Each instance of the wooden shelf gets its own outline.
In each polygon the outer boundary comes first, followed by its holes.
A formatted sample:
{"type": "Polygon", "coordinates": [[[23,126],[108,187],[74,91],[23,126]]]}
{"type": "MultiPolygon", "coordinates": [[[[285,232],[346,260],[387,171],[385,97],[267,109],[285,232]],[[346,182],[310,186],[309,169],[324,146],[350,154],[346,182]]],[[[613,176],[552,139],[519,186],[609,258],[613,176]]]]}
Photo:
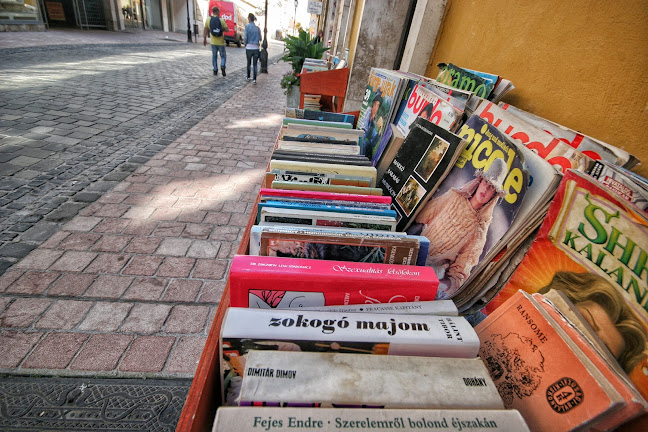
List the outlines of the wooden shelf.
{"type": "Polygon", "coordinates": [[[325,109],[337,113],[341,112],[346,94],[349,72],[349,68],[342,68],[325,71],[305,73],[300,75],[300,103],[299,108],[304,109],[304,95],[307,94],[323,96],[321,103],[325,109]]]}

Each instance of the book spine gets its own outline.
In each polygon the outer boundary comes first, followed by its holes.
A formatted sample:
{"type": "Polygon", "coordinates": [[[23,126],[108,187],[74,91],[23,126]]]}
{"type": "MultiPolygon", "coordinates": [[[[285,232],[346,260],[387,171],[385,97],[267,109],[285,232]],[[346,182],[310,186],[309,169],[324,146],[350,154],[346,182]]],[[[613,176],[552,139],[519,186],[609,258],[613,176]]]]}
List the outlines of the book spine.
{"type": "Polygon", "coordinates": [[[312,296],[317,303],[309,305],[336,305],[372,303],[390,303],[396,301],[411,301],[434,300],[438,283],[437,276],[433,269],[428,267],[380,264],[356,263],[352,262],[236,255],[232,261],[230,272],[230,304],[235,307],[250,307],[249,298],[253,290],[305,292],[319,293],[321,297],[312,296]],[[323,298],[324,302],[318,300],[323,298]]]}
{"type": "Polygon", "coordinates": [[[387,204],[391,204],[391,197],[387,196],[377,196],[352,194],[336,193],[312,191],[286,190],[262,188],[259,194],[261,197],[268,196],[293,196],[307,198],[328,199],[333,200],[350,201],[371,202],[387,204]]]}
{"type": "Polygon", "coordinates": [[[429,357],[414,357],[304,352],[262,351],[251,350],[248,354],[241,390],[240,405],[251,405],[255,402],[278,402],[284,404],[316,404],[321,407],[340,405],[360,408],[366,406],[389,408],[484,409],[503,409],[503,403],[494,384],[480,359],[448,359],[429,357]]]}
{"type": "Polygon", "coordinates": [[[349,408],[309,408],[305,407],[295,408],[286,407],[279,410],[271,406],[256,406],[252,407],[220,407],[217,412],[213,432],[264,432],[268,430],[272,432],[293,432],[297,430],[308,430],[320,432],[337,432],[348,429],[358,432],[375,432],[379,430],[391,431],[400,430],[442,430],[446,432],[462,432],[479,429],[481,427],[494,432],[506,432],[511,431],[528,432],[529,430],[522,416],[516,410],[426,410],[349,408]]]}
{"type": "Polygon", "coordinates": [[[277,208],[314,211],[332,212],[365,215],[370,215],[390,217],[396,218],[396,213],[394,210],[386,209],[375,209],[363,207],[358,207],[339,205],[312,203],[314,202],[290,202],[269,200],[258,204],[259,212],[260,212],[262,208],[277,208]]]}
{"type": "Polygon", "coordinates": [[[458,316],[458,312],[457,308],[452,300],[436,300],[434,301],[408,302],[384,304],[364,304],[358,305],[336,306],[306,307],[300,308],[300,310],[306,310],[330,312],[359,313],[359,312],[374,313],[385,313],[423,315],[435,315],[458,316]]]}

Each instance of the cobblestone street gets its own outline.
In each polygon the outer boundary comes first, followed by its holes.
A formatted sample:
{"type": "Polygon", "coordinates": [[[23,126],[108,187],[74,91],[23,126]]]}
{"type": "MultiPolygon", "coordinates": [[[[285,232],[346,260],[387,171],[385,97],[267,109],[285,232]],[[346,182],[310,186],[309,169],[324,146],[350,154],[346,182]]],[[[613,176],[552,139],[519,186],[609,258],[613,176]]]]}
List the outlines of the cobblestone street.
{"type": "MultiPolygon", "coordinates": [[[[0,274],[48,238],[83,208],[94,201],[232,96],[245,85],[245,49],[227,48],[228,77],[214,77],[211,72],[211,51],[201,45],[160,39],[156,42],[135,44],[67,45],[3,49],[0,65],[0,274]]],[[[283,49],[280,44],[271,43],[268,49],[272,62],[283,49]]]]}

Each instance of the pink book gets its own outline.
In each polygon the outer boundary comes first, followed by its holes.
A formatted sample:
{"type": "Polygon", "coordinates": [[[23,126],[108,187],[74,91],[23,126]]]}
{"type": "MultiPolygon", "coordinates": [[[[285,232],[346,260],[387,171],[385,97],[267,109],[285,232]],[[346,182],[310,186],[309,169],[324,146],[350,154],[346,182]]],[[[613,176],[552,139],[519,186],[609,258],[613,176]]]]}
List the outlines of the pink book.
{"type": "Polygon", "coordinates": [[[391,204],[391,196],[362,195],[356,194],[336,193],[313,191],[290,190],[261,188],[259,195],[262,197],[288,197],[312,199],[321,199],[346,201],[367,202],[374,203],[391,204]]]}
{"type": "Polygon", "coordinates": [[[426,301],[435,299],[439,280],[431,267],[382,264],[260,256],[236,255],[232,261],[229,278],[230,288],[230,303],[231,307],[273,308],[282,309],[303,307],[426,301]]]}

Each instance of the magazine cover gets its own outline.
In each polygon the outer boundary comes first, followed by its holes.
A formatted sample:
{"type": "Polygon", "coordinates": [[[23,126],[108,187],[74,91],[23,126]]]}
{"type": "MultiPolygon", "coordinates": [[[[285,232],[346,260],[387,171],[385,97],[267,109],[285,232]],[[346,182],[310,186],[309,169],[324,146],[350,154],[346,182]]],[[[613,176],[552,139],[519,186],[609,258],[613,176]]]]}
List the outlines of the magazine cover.
{"type": "Polygon", "coordinates": [[[392,114],[396,104],[395,98],[399,96],[399,89],[401,82],[401,78],[397,75],[386,70],[372,67],[360,111],[358,123],[358,128],[365,130],[364,139],[364,153],[368,158],[372,159],[384,133],[385,133],[391,121],[392,114]]]}
{"type": "Polygon", "coordinates": [[[392,207],[396,210],[398,223],[396,229],[400,231],[407,229],[420,210],[455,163],[459,154],[464,148],[466,143],[457,136],[425,119],[417,118],[413,124],[411,132],[407,136],[379,183],[385,194],[392,197],[392,207]]]}
{"type": "Polygon", "coordinates": [[[400,132],[404,135],[408,134],[414,121],[418,117],[422,117],[443,128],[454,133],[462,118],[462,113],[456,109],[448,102],[439,97],[432,91],[420,85],[416,85],[410,96],[404,109],[397,121],[397,126],[400,132]]]}
{"type": "Polygon", "coordinates": [[[517,214],[525,196],[528,183],[528,173],[524,167],[524,158],[519,149],[493,126],[474,114],[467,120],[458,133],[458,137],[467,141],[467,146],[461,154],[457,162],[416,217],[407,232],[411,234],[420,234],[431,240],[427,264],[434,268],[440,280],[437,298],[442,299],[452,298],[470,275],[472,270],[490,250],[496,248],[517,214]]]}
{"type": "Polygon", "coordinates": [[[493,312],[519,289],[532,293],[543,293],[553,288],[564,292],[585,317],[595,318],[592,325],[634,383],[645,399],[648,395],[648,377],[644,372],[647,368],[648,288],[646,264],[648,260],[648,225],[643,212],[605,188],[591,177],[574,170],[568,170],[561,183],[544,222],[533,244],[507,283],[496,297],[489,302],[482,311],[487,314],[493,312]]]}
{"type": "Polygon", "coordinates": [[[450,63],[438,63],[439,73],[436,80],[443,84],[456,88],[473,92],[476,96],[487,99],[490,95],[495,86],[495,82],[489,78],[483,77],[473,72],[450,63]]]}

